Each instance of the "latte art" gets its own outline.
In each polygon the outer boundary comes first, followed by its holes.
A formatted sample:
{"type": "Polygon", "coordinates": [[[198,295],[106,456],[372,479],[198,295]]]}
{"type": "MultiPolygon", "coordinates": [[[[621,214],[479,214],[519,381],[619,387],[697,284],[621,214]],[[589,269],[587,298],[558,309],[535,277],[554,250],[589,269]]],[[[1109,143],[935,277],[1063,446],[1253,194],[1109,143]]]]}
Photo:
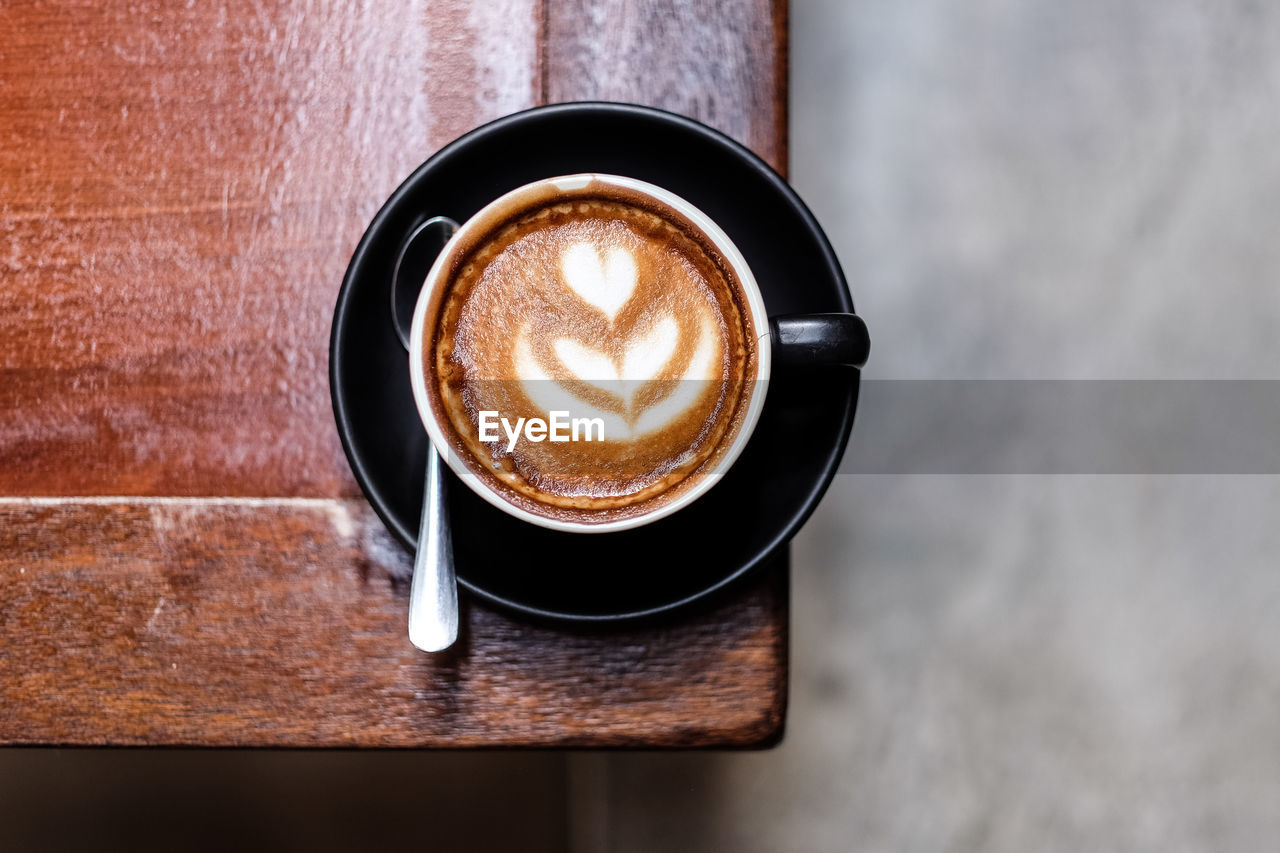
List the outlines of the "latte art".
{"type": "Polygon", "coordinates": [[[756,341],[735,280],[694,230],[668,215],[610,198],[590,198],[547,204],[508,220],[461,258],[437,317],[433,347],[423,350],[459,446],[517,499],[550,513],[595,514],[613,519],[674,493],[711,458],[740,415],[756,341]],[[478,423],[481,412],[498,412],[510,420],[558,417],[603,423],[603,440],[591,443],[483,441],[478,423]]]}
{"type": "Polygon", "coordinates": [[[565,249],[560,260],[561,274],[566,284],[585,302],[604,312],[612,322],[619,310],[633,295],[636,283],[637,270],[634,258],[627,249],[617,246],[608,247],[603,259],[600,252],[589,242],[572,243],[565,249]]]}
{"type": "Polygon", "coordinates": [[[604,264],[592,244],[582,242],[569,245],[561,259],[561,279],[579,299],[605,313],[615,333],[606,349],[599,349],[568,334],[551,338],[550,358],[541,359],[534,353],[532,324],[523,325],[515,340],[512,369],[529,401],[549,412],[561,407],[577,415],[603,420],[605,435],[614,440],[632,439],[665,427],[694,405],[712,380],[719,380],[723,370],[717,318],[706,305],[693,306],[694,322],[684,329],[673,314],[654,310],[648,329],[633,329],[629,336],[613,328],[617,312],[635,292],[637,266],[628,249],[612,247],[604,264]],[[673,370],[679,354],[692,351],[681,369],[673,370]]]}

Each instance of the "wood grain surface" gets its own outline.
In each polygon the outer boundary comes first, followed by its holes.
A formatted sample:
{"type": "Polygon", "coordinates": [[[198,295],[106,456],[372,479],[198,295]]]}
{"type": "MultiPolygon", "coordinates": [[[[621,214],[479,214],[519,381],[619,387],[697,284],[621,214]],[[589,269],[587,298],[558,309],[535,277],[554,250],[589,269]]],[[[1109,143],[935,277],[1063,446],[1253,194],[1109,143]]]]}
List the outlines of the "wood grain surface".
{"type": "Polygon", "coordinates": [[[783,601],[777,573],[692,618],[657,626],[602,631],[529,624],[465,602],[460,644],[444,656],[423,655],[406,640],[405,606],[411,562],[362,500],[108,499],[92,502],[0,500],[0,673],[0,742],[316,746],[652,745],[755,744],[777,732],[784,713],[776,683],[783,601]]]}
{"type": "Polygon", "coordinates": [[[371,216],[400,181],[435,149],[476,124],[536,104],[540,91],[537,5],[433,0],[393,14],[388,6],[341,0],[320,7],[304,0],[221,0],[206,4],[6,1],[0,11],[0,273],[0,495],[357,495],[334,429],[326,379],[329,325],[345,266],[371,216]]]}
{"type": "Polygon", "coordinates": [[[369,219],[395,186],[439,146],[480,122],[545,101],[604,98],[655,104],[703,118],[785,166],[785,3],[778,1],[644,4],[615,0],[365,3],[354,0],[217,0],[199,4],[10,0],[0,6],[0,547],[0,743],[433,746],[518,745],[746,745],[772,742],[781,731],[786,699],[787,570],[781,564],[713,606],[664,623],[612,631],[578,631],[524,623],[467,601],[464,643],[446,658],[420,656],[404,638],[407,559],[361,500],[339,445],[327,394],[328,331],[343,270],[369,219]]]}
{"type": "Polygon", "coordinates": [[[558,0],[547,4],[546,62],[543,77],[547,102],[590,99],[638,101],[699,119],[745,144],[785,175],[787,167],[787,0],[558,0]]]}

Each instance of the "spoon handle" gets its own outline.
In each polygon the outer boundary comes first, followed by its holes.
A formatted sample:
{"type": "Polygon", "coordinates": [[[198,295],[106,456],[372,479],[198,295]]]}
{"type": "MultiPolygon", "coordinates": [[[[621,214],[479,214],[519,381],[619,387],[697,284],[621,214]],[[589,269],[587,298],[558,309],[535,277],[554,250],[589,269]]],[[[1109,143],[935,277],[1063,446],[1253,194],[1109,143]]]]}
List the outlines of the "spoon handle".
{"type": "Polygon", "coordinates": [[[452,645],[457,638],[459,621],[456,580],[452,555],[451,534],[443,491],[443,475],[440,457],[433,447],[429,447],[425,492],[410,594],[409,619],[409,637],[414,646],[428,652],[442,651],[452,645]]]}

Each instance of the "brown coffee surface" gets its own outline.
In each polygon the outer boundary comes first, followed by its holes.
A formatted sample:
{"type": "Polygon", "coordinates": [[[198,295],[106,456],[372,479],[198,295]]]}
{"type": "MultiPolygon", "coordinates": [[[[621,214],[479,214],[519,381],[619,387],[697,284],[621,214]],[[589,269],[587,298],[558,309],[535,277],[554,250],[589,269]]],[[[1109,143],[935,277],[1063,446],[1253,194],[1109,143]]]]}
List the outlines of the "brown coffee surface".
{"type": "Polygon", "coordinates": [[[608,196],[551,201],[514,216],[482,237],[456,264],[437,316],[432,346],[423,348],[427,377],[432,377],[464,462],[519,505],[545,517],[608,521],[649,510],[689,488],[692,478],[709,472],[741,417],[755,356],[755,336],[739,283],[705,236],[670,211],[646,209],[608,196]],[[513,444],[510,433],[522,418],[559,422],[562,441],[534,441],[521,430],[513,444]]]}

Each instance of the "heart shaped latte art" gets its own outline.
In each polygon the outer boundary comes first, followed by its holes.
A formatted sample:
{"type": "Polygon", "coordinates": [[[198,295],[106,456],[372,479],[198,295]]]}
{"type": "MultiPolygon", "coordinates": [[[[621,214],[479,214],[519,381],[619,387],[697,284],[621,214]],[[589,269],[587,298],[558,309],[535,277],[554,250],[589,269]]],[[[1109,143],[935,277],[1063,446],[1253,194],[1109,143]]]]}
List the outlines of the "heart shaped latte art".
{"type": "Polygon", "coordinates": [[[626,389],[626,385],[633,386],[655,378],[675,352],[680,331],[673,317],[665,316],[646,333],[628,343],[620,365],[607,355],[572,338],[559,338],[553,343],[553,348],[562,365],[576,378],[613,391],[628,400],[634,389],[626,389]]]}
{"type": "Polygon", "coordinates": [[[553,345],[557,361],[557,373],[605,392],[618,400],[621,411],[594,405],[557,380],[534,355],[527,326],[518,333],[514,348],[515,362],[526,397],[545,412],[564,411],[575,417],[599,418],[604,425],[604,437],[615,440],[631,439],[665,426],[694,404],[717,374],[714,338],[703,328],[699,330],[698,341],[687,367],[668,385],[666,397],[644,408],[637,403],[638,392],[667,366],[676,348],[676,323],[667,316],[645,335],[630,345],[620,367],[605,354],[570,338],[558,338],[553,345]]]}
{"type": "Polygon", "coordinates": [[[631,254],[623,248],[613,246],[605,251],[603,258],[596,247],[586,242],[579,242],[567,247],[561,258],[561,270],[564,281],[583,301],[601,310],[612,322],[625,304],[630,300],[637,284],[637,269],[635,261],[631,254]]]}
{"type": "MultiPolygon", "coordinates": [[[[517,333],[512,355],[527,398],[546,411],[563,410],[604,419],[606,437],[625,440],[664,426],[694,404],[716,372],[716,337],[713,320],[704,309],[697,318],[695,342],[681,341],[681,325],[672,314],[664,314],[622,340],[614,352],[605,352],[573,336],[569,329],[550,340],[545,365],[533,350],[530,325],[525,323],[517,333]],[[641,388],[666,374],[683,342],[691,358],[656,401],[639,402],[641,388]],[[580,396],[583,385],[604,393],[615,402],[603,409],[580,396]]],[[[582,241],[568,246],[561,256],[562,282],[583,302],[603,312],[611,325],[636,290],[636,260],[625,248],[614,246],[602,252],[582,241]]]]}
{"type": "MultiPolygon", "coordinates": [[[[527,398],[544,411],[566,411],[574,415],[602,419],[606,438],[624,441],[667,425],[696,402],[710,381],[718,375],[715,323],[705,306],[696,312],[694,341],[683,341],[681,325],[673,314],[665,313],[616,342],[620,345],[609,353],[578,339],[568,330],[551,338],[542,359],[535,354],[529,322],[518,330],[513,349],[515,371],[527,398]],[[595,404],[581,395],[585,385],[615,401],[609,405],[595,404]],[[655,400],[651,395],[642,399],[640,390],[661,377],[668,381],[655,400]],[[666,376],[683,344],[689,359],[678,375],[666,376]]],[[[591,244],[578,242],[564,250],[560,264],[564,282],[579,299],[606,314],[611,325],[637,288],[637,264],[626,248],[612,247],[602,254],[591,244]]]]}

